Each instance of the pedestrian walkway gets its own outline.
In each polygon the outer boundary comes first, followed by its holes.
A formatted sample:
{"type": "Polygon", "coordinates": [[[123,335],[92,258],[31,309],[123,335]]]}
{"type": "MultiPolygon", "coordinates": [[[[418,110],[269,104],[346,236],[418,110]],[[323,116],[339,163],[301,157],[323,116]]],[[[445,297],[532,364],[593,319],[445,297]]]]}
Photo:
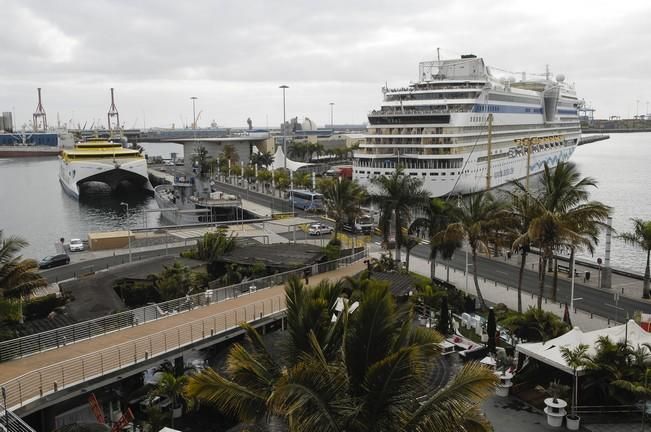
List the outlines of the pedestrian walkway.
{"type": "MultiPolygon", "coordinates": [[[[627,276],[613,273],[611,277],[611,288],[603,288],[603,282],[600,275],[599,269],[576,262],[575,282],[585,286],[611,293],[617,292],[626,297],[636,300],[648,302],[651,304],[651,300],[646,300],[642,299],[643,280],[634,278],[627,276]],[[589,278],[585,277],[589,272],[589,278]]],[[[539,256],[536,254],[530,254],[527,258],[526,269],[538,272],[539,268],[539,256]]],[[[520,257],[517,255],[512,255],[510,259],[506,255],[493,258],[494,260],[501,260],[516,267],[520,267],[520,257]]],[[[560,278],[570,279],[569,272],[559,271],[558,276],[560,278]]],[[[559,260],[558,265],[566,268],[569,266],[567,262],[559,260]]],[[[547,272],[547,278],[553,277],[553,272],[547,272]]]]}
{"type": "MultiPolygon", "coordinates": [[[[42,396],[132,365],[236,327],[242,321],[251,321],[284,311],[285,300],[283,284],[185,312],[173,314],[168,317],[134,326],[130,328],[29,356],[2,363],[0,370],[0,385],[7,390],[7,404],[12,410],[42,396]]],[[[367,267],[362,261],[335,270],[310,277],[308,286],[315,286],[323,280],[336,281],[346,276],[353,276],[367,267]]]]}
{"type": "MultiPolygon", "coordinates": [[[[517,289],[483,278],[479,278],[479,285],[483,296],[486,301],[493,304],[504,303],[510,310],[517,310],[517,289]]],[[[578,310],[575,312],[570,310],[570,317],[573,325],[578,326],[585,331],[589,331],[609,327],[609,320],[578,310]]],[[[460,290],[474,296],[477,294],[471,272],[466,279],[466,274],[462,271],[450,268],[450,282],[460,290]]],[[[430,264],[426,259],[411,255],[410,260],[410,271],[423,275],[430,278],[430,264]]],[[[543,309],[553,313],[562,318],[564,313],[564,305],[547,300],[543,304],[543,309]]],[[[522,299],[523,310],[537,306],[537,296],[523,292],[522,299]]],[[[445,265],[436,264],[436,272],[439,278],[445,279],[447,273],[445,265]]],[[[376,258],[380,256],[381,252],[375,252],[371,255],[376,258]]]]}

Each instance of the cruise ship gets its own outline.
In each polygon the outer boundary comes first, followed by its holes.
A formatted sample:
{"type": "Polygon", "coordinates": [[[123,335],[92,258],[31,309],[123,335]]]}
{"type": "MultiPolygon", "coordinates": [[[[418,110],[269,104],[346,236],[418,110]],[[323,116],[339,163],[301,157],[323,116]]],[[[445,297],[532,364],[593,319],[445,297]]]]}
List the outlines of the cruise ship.
{"type": "Polygon", "coordinates": [[[75,144],[74,148],[63,151],[60,157],[60,164],[59,179],[65,191],[75,198],[79,198],[82,184],[93,182],[100,182],[106,184],[114,191],[124,182],[128,182],[153,194],[153,189],[148,177],[147,165],[146,160],[139,150],[124,148],[119,140],[114,141],[101,138],[94,138],[75,144]]]}
{"type": "Polygon", "coordinates": [[[494,188],[513,180],[525,178],[543,170],[545,163],[551,167],[570,158],[580,140],[581,132],[578,111],[581,104],[572,85],[566,84],[563,74],[552,79],[549,72],[536,79],[528,79],[524,73],[520,79],[496,77],[482,59],[471,54],[457,59],[420,62],[418,81],[402,88],[383,88],[384,99],[380,108],[368,114],[369,125],[364,141],[354,153],[353,176],[360,184],[373,189],[372,179],[377,176],[390,175],[398,166],[403,167],[405,174],[422,179],[424,187],[433,197],[463,194],[494,188]]]}

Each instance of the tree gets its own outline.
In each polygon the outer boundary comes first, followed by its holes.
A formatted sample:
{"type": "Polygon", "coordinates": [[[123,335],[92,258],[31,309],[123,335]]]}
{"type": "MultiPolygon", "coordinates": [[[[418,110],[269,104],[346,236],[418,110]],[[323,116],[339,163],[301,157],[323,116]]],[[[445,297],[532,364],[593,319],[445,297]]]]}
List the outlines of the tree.
{"type": "Polygon", "coordinates": [[[195,286],[192,273],[189,268],[177,261],[171,266],[164,266],[164,268],[160,275],[156,278],[155,283],[156,288],[164,301],[180,298],[183,296],[188,294],[193,288],[195,286]]]}
{"type": "Polygon", "coordinates": [[[304,172],[297,172],[295,171],[293,175],[293,180],[295,188],[301,188],[306,189],[310,187],[311,185],[311,177],[310,173],[304,172]]]}
{"type": "Polygon", "coordinates": [[[416,237],[412,236],[408,236],[405,240],[404,244],[406,251],[406,259],[405,264],[407,273],[409,271],[409,267],[411,252],[413,248],[420,244],[420,240],[416,237]]]}
{"type": "Polygon", "coordinates": [[[272,180],[273,176],[271,172],[267,170],[263,169],[258,171],[258,175],[257,180],[263,184],[265,188],[269,188],[268,187],[272,180]]]}
{"type": "Polygon", "coordinates": [[[208,150],[204,146],[200,146],[195,150],[195,154],[193,156],[193,161],[195,165],[199,170],[199,176],[204,177],[210,170],[210,161],[211,157],[208,154],[208,150]]]}
{"type": "Polygon", "coordinates": [[[409,431],[422,432],[436,430],[489,430],[489,425],[479,417],[477,409],[496,384],[497,378],[491,371],[474,362],[466,363],[444,388],[433,389],[428,385],[433,363],[431,358],[439,352],[436,343],[442,339],[434,331],[411,325],[410,313],[398,309],[386,285],[371,284],[362,294],[355,312],[349,313],[348,305],[332,319],[337,301],[335,288],[325,290],[316,296],[299,287],[300,282],[294,282],[295,286],[287,289],[288,316],[288,344],[299,344],[279,357],[273,356],[258,333],[248,325],[243,325],[247,333],[247,347],[234,343],[228,356],[225,370],[221,372],[208,369],[190,378],[186,393],[215,405],[245,422],[259,425],[265,422],[283,423],[285,428],[293,432],[315,431],[324,432],[409,431]]]}
{"type": "Polygon", "coordinates": [[[450,330],[450,319],[448,305],[447,296],[443,296],[441,299],[441,307],[439,319],[437,323],[436,330],[440,333],[445,336],[449,334],[450,330]]]}
{"type": "Polygon", "coordinates": [[[380,176],[372,179],[372,184],[378,189],[378,193],[370,194],[371,201],[380,205],[381,211],[381,222],[387,225],[382,228],[388,228],[388,220],[393,212],[395,224],[396,261],[401,262],[402,230],[403,226],[411,220],[412,212],[423,207],[426,204],[429,197],[427,192],[422,187],[423,181],[413,176],[405,175],[403,169],[399,167],[389,176],[380,176]]]}
{"type": "Polygon", "coordinates": [[[529,237],[529,229],[532,221],[538,214],[539,207],[535,205],[534,199],[529,194],[522,192],[525,188],[521,188],[519,192],[510,193],[511,201],[510,206],[510,210],[513,216],[509,231],[513,238],[513,242],[512,249],[520,254],[520,263],[517,292],[518,307],[517,309],[518,313],[522,313],[522,287],[527,255],[530,250],[531,239],[529,237]]]}
{"type": "Polygon", "coordinates": [[[574,163],[559,163],[553,172],[546,163],[543,175],[540,183],[541,191],[534,195],[527,191],[534,200],[538,208],[536,217],[531,221],[527,235],[530,240],[541,249],[541,257],[538,308],[542,308],[542,300],[544,293],[546,267],[548,262],[552,259],[554,251],[561,247],[579,248],[584,247],[590,250],[594,247],[596,227],[603,226],[612,209],[598,201],[588,201],[589,195],[588,188],[596,186],[596,181],[588,177],[582,178],[574,163]]]}
{"type": "Polygon", "coordinates": [[[651,220],[647,221],[637,218],[633,218],[634,230],[630,232],[623,233],[617,237],[621,239],[627,244],[642,248],[646,253],[646,262],[643,286],[643,292],[642,296],[645,300],[650,298],[650,290],[651,270],[650,266],[651,248],[651,220]]]}
{"type": "Polygon", "coordinates": [[[571,414],[575,419],[577,415],[576,410],[578,403],[578,382],[577,369],[586,365],[589,360],[589,356],[587,352],[589,348],[589,346],[585,344],[580,344],[572,348],[565,346],[560,347],[560,353],[567,364],[573,371],[573,388],[571,414]]]}
{"type": "MultiPolygon", "coordinates": [[[[181,398],[183,394],[185,386],[188,380],[188,377],[184,375],[178,377],[169,372],[164,372],[161,377],[161,378],[154,391],[155,395],[168,397],[172,403],[171,409],[177,409],[181,407],[181,398]]],[[[171,417],[171,427],[174,428],[174,414],[171,417]]]]}
{"type": "Polygon", "coordinates": [[[20,297],[29,297],[36,289],[47,286],[47,281],[37,272],[38,268],[37,261],[30,259],[24,259],[19,254],[20,250],[28,245],[27,241],[19,237],[13,236],[3,238],[3,230],[0,230],[0,296],[19,298],[20,297]]]}
{"type": "Polygon", "coordinates": [[[258,159],[259,159],[259,163],[263,166],[267,168],[272,165],[274,161],[274,157],[270,152],[266,151],[261,153],[258,159]]]}
{"type": "Polygon", "coordinates": [[[569,326],[556,315],[551,312],[547,312],[541,309],[531,307],[523,313],[512,312],[508,314],[505,318],[501,320],[500,324],[508,329],[519,338],[531,342],[547,341],[563,334],[569,330],[569,326]]]}
{"type": "Polygon", "coordinates": [[[473,273],[473,279],[476,290],[476,294],[482,308],[487,308],[480,288],[478,278],[477,255],[479,251],[488,253],[488,249],[485,243],[487,233],[491,227],[499,222],[505,216],[503,203],[495,200],[489,192],[479,192],[474,194],[466,196],[461,202],[461,206],[458,210],[457,217],[457,222],[448,225],[444,231],[435,236],[437,240],[456,241],[466,240],[471,250],[472,255],[473,273]]]}
{"type": "Polygon", "coordinates": [[[489,353],[496,354],[496,319],[494,309],[491,307],[489,310],[487,325],[487,332],[488,340],[487,345],[489,353]]]}
{"type": "Polygon", "coordinates": [[[455,220],[455,209],[448,202],[438,198],[433,198],[429,200],[427,205],[423,208],[424,216],[415,219],[410,228],[410,231],[421,230],[427,233],[430,241],[430,251],[429,255],[430,265],[430,276],[432,280],[435,279],[436,257],[445,250],[454,249],[461,246],[458,241],[448,241],[447,243],[442,239],[435,236],[444,230],[448,224],[455,220]]]}
{"type": "Polygon", "coordinates": [[[203,237],[197,240],[196,247],[191,250],[187,255],[190,258],[206,261],[208,264],[208,272],[215,277],[218,277],[218,270],[217,263],[222,256],[232,251],[236,245],[234,238],[226,236],[225,231],[208,232],[203,235],[203,237]]]}
{"type": "Polygon", "coordinates": [[[235,164],[239,162],[239,155],[234,145],[230,144],[226,144],[223,149],[221,156],[222,160],[226,160],[231,162],[231,169],[234,164],[235,164]]]}
{"type": "Polygon", "coordinates": [[[333,237],[336,241],[338,234],[343,228],[344,223],[349,220],[353,220],[362,214],[361,205],[365,199],[365,192],[356,182],[346,179],[341,179],[338,181],[331,181],[322,183],[321,193],[323,194],[324,205],[328,213],[335,221],[333,237]]]}

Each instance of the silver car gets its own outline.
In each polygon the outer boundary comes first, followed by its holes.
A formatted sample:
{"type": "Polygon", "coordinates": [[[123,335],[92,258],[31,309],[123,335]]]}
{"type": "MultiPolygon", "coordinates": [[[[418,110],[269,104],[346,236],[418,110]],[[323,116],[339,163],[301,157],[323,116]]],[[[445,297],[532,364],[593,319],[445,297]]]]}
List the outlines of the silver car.
{"type": "Polygon", "coordinates": [[[333,228],[329,226],[324,224],[317,223],[309,226],[308,230],[308,234],[311,235],[319,236],[323,234],[329,234],[333,232],[333,228]]]}
{"type": "Polygon", "coordinates": [[[69,244],[69,248],[71,252],[79,251],[83,251],[84,247],[83,243],[81,239],[71,239],[69,244]]]}

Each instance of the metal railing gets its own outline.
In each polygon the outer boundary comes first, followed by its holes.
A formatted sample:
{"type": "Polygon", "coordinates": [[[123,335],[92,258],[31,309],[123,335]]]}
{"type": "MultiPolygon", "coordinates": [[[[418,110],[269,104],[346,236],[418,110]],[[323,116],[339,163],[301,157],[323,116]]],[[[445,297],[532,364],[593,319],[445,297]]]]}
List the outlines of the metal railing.
{"type": "Polygon", "coordinates": [[[27,336],[0,342],[0,362],[23,357],[107,334],[116,331],[127,329],[138,325],[181,313],[201,307],[231,299],[251,290],[259,290],[283,284],[292,276],[303,276],[307,270],[313,275],[331,271],[364,259],[367,255],[367,250],[335,260],[224,287],[217,287],[212,284],[212,289],[196,294],[172,300],[98,318],[27,336]]]}
{"type": "Polygon", "coordinates": [[[36,431],[32,428],[19,417],[9,410],[5,408],[3,402],[0,402],[0,431],[7,432],[34,432],[36,431]]]}
{"type": "Polygon", "coordinates": [[[277,295],[269,298],[246,303],[231,310],[195,320],[108,348],[67,360],[32,371],[4,383],[3,387],[6,391],[6,404],[9,409],[16,409],[40,398],[87,381],[92,380],[165,354],[238,327],[241,322],[253,322],[285,311],[285,295],[277,295]]]}

